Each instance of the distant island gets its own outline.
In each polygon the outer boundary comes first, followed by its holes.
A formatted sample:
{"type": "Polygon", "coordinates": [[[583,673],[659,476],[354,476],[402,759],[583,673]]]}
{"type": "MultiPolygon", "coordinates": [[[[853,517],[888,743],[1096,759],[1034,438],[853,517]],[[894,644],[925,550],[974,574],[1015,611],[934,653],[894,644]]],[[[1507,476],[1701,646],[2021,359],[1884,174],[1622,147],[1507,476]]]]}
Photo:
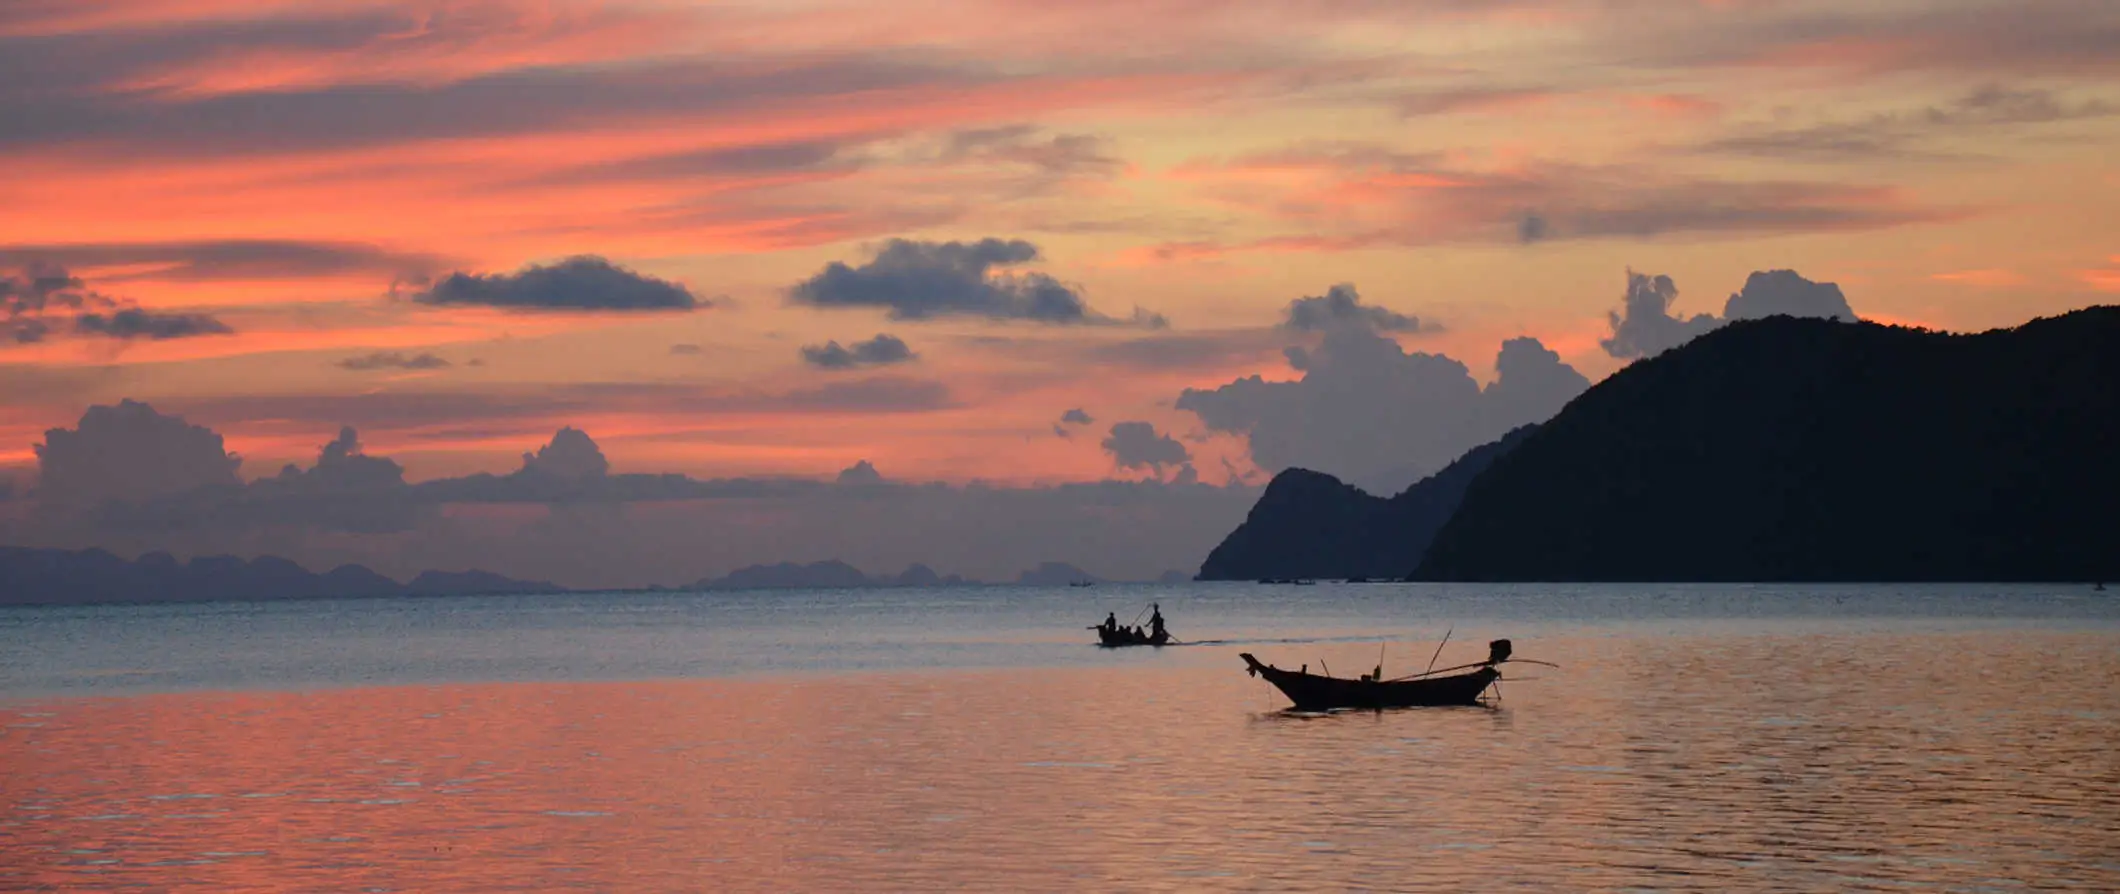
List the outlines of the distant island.
{"type": "Polygon", "coordinates": [[[560,592],[564,589],[548,582],[517,580],[485,571],[425,571],[404,584],[359,565],[347,564],[319,575],[283,558],[268,556],[247,560],[232,556],[201,556],[182,563],[167,553],[148,553],[130,562],[101,549],[67,550],[0,547],[0,605],[383,597],[560,592]]]}
{"type": "Polygon", "coordinates": [[[1781,317],[1736,322],[1620,371],[1579,397],[1473,480],[1461,504],[1420,558],[1417,577],[1445,581],[2087,581],[2120,579],[2120,306],[2086,309],[2004,330],[1962,335],[1870,324],[1781,317]]]}
{"type": "Polygon", "coordinates": [[[1531,434],[1536,426],[1524,426],[1469,452],[1440,471],[1388,499],[1374,496],[1325,473],[1290,468],[1276,475],[1244,521],[1210,553],[1196,578],[1205,581],[1328,578],[1400,579],[1413,571],[1434,535],[1453,514],[1473,478],[1531,434]]]}
{"type": "MultiPolygon", "coordinates": [[[[486,571],[424,571],[405,584],[360,565],[342,565],[320,575],[281,557],[202,556],[182,563],[167,553],[148,553],[131,562],[101,549],[59,550],[0,546],[0,605],[47,605],[525,594],[572,592],[551,582],[518,580],[486,571]]],[[[895,575],[869,575],[844,562],[831,560],[802,564],[788,562],[747,566],[682,587],[649,588],[669,592],[794,589],[858,589],[987,585],[955,574],[943,575],[918,562],[895,575]]],[[[1109,583],[1067,563],[1046,562],[1019,575],[1015,585],[1048,587],[1109,583]]],[[[1165,584],[1190,579],[1183,572],[1170,571],[1156,581],[1165,584]]]]}

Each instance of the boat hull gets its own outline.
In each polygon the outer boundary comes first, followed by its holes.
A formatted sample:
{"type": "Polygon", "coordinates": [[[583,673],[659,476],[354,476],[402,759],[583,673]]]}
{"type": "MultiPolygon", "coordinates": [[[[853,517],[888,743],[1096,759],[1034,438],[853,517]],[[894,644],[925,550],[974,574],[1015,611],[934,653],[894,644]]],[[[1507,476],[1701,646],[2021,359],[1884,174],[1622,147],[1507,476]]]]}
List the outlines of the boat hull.
{"type": "Polygon", "coordinates": [[[1164,646],[1172,639],[1167,631],[1154,635],[1135,635],[1132,631],[1124,629],[1114,630],[1098,627],[1092,627],[1099,634],[1100,646],[1110,648],[1133,646],[1164,646]]]}
{"type": "Polygon", "coordinates": [[[1281,669],[1260,662],[1249,653],[1243,653],[1248,672],[1265,679],[1291,700],[1296,710],[1315,711],[1355,708],[1365,709],[1442,706],[1472,706],[1481,704],[1480,698],[1501,674],[1492,666],[1483,666],[1463,674],[1399,681],[1352,680],[1281,669]]]}

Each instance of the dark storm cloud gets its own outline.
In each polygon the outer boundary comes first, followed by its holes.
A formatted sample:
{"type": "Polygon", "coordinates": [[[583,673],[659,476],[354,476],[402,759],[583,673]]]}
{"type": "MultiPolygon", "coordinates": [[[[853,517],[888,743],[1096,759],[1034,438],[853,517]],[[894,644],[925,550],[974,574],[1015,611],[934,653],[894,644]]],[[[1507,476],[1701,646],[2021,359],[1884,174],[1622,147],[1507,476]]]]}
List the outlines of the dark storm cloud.
{"type": "Polygon", "coordinates": [[[1423,331],[1423,322],[1416,317],[1402,314],[1383,307],[1363,305],[1355,287],[1349,283],[1331,286],[1326,295],[1297,298],[1291,301],[1286,310],[1282,328],[1293,331],[1317,331],[1333,326],[1351,323],[1382,331],[1423,331]]]}
{"type": "Polygon", "coordinates": [[[1188,463],[1191,458],[1189,451],[1174,438],[1157,432],[1151,423],[1144,421],[1123,421],[1113,425],[1108,436],[1101,443],[1102,449],[1111,455],[1118,467],[1130,469],[1150,469],[1159,473],[1164,466],[1178,466],[1188,463]]]}
{"type": "MultiPolygon", "coordinates": [[[[857,267],[836,261],[789,291],[794,303],[824,308],[866,307],[887,309],[893,319],[916,320],[942,316],[968,316],[1059,324],[1120,323],[1089,308],[1076,290],[1041,272],[1009,273],[1003,269],[1037,261],[1040,251],[1028,241],[989,238],[974,242],[931,242],[891,239],[869,261],[857,267]]],[[[1162,317],[1137,311],[1133,323],[1155,327],[1163,325],[1162,317]]]]}
{"type": "Polygon", "coordinates": [[[0,245],[0,265],[45,262],[74,267],[148,267],[102,278],[109,281],[151,278],[161,280],[201,281],[309,277],[343,274],[372,274],[384,278],[416,277],[438,269],[444,262],[434,255],[391,251],[365,243],[255,239],[125,243],[73,243],[0,245]]]}
{"type": "Polygon", "coordinates": [[[853,342],[850,346],[841,346],[837,341],[829,341],[824,345],[805,345],[800,348],[800,354],[806,363],[823,369],[844,370],[865,366],[892,365],[911,361],[917,356],[903,340],[888,334],[879,334],[869,340],[853,342]]]}
{"type": "Polygon", "coordinates": [[[85,283],[62,266],[43,260],[31,260],[9,269],[7,261],[0,261],[0,329],[10,341],[20,344],[40,342],[59,330],[58,321],[70,321],[72,334],[127,340],[140,339],[160,340],[233,333],[232,329],[210,314],[149,311],[88,289],[85,283]]]}
{"type": "Polygon", "coordinates": [[[448,368],[453,365],[447,360],[430,353],[422,353],[409,356],[400,352],[377,352],[369,354],[338,360],[334,365],[350,371],[369,371],[387,369],[412,370],[431,370],[448,368]]]}
{"type": "Polygon", "coordinates": [[[552,265],[530,265],[513,274],[452,273],[410,296],[416,302],[435,305],[472,305],[529,310],[562,310],[626,312],[688,310],[709,305],[681,285],[619,267],[600,257],[585,255],[569,258],[552,265]]]}
{"type": "Polygon", "coordinates": [[[125,340],[140,339],[163,340],[200,336],[233,334],[234,330],[213,316],[199,313],[164,313],[135,308],[125,308],[106,313],[86,312],[74,316],[74,332],[125,340]]]}
{"type": "Polygon", "coordinates": [[[1669,276],[1640,274],[1629,270],[1627,291],[1620,309],[1607,313],[1612,335],[1600,342],[1605,351],[1616,358],[1648,357],[1681,344],[1733,320],[1762,318],[1777,315],[1826,318],[1852,322],[1858,319],[1837,284],[1812,282],[1791,270],[1760,271],[1750,274],[1741,290],[1728,296],[1722,318],[1703,313],[1687,317],[1670,312],[1679,295],[1675,283],[1669,276]]]}
{"type": "Polygon", "coordinates": [[[0,265],[0,329],[9,341],[24,345],[42,341],[52,332],[52,326],[44,317],[48,309],[59,308],[79,309],[86,304],[108,305],[109,300],[88,291],[83,282],[62,267],[42,261],[29,261],[9,270],[0,265]]]}

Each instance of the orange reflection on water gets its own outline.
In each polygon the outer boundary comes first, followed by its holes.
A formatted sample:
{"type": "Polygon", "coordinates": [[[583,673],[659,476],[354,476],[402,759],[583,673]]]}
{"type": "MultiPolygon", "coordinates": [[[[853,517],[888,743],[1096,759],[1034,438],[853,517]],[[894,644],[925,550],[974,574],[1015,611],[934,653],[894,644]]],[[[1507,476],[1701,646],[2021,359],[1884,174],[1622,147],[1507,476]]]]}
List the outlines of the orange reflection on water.
{"type": "MultiPolygon", "coordinates": [[[[1202,648],[1121,668],[912,673],[624,683],[442,685],[287,693],[199,693],[18,703],[1,708],[6,854],[0,888],[143,886],[208,890],[673,890],[902,888],[1203,890],[1533,886],[1574,890],[1643,886],[1749,890],[2040,883],[2111,890],[2120,883],[2111,830],[2120,826],[2120,652],[2111,633],[1990,633],[1859,636],[1614,637],[1540,641],[1537,652],[1567,667],[1505,686],[1504,707],[1295,718],[1225,650],[1202,648]]],[[[1370,647],[1304,646],[1281,658],[1367,665],[1370,647]]]]}

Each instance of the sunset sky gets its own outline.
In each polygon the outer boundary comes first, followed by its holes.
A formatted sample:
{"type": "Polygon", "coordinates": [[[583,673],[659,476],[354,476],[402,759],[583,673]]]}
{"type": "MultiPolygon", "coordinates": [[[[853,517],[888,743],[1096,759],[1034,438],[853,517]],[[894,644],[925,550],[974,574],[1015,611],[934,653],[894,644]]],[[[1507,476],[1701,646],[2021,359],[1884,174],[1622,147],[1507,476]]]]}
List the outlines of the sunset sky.
{"type": "Polygon", "coordinates": [[[249,479],[313,461],[344,424],[413,480],[512,470],[564,425],[588,431],[616,471],[827,478],[863,459],[894,480],[1041,486],[1108,478],[1260,482],[1278,466],[1179,398],[1249,376],[1286,382],[1326,335],[1294,318],[1290,303],[1350,283],[1362,318],[1405,350],[1452,357],[1484,384],[1505,341],[1527,335],[1593,382],[1627,362],[1604,348],[1634,271],[1671,277],[1676,317],[1718,313],[1753,271],[1785,269],[1838,286],[1863,318],[1956,330],[1990,328],[2110,300],[2120,291],[2120,5],[2102,0],[1432,0],[771,3],[241,0],[15,0],[0,18],[0,277],[74,279],[38,309],[12,304],[0,357],[0,473],[28,492],[45,430],[76,425],[86,407],[132,398],[222,434],[249,479]],[[1103,445],[1125,421],[1183,446],[1154,464],[1103,445]]]}

